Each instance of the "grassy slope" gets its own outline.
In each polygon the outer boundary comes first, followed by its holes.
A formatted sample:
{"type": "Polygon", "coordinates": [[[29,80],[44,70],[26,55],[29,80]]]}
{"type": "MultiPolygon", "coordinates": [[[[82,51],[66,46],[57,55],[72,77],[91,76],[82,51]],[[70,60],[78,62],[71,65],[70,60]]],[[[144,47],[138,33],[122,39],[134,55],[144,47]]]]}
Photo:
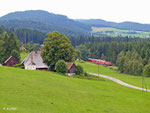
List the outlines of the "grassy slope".
{"type": "MultiPolygon", "coordinates": [[[[142,77],[140,76],[135,76],[127,74],[120,73],[119,71],[113,70],[107,67],[101,66],[101,65],[99,66],[100,74],[111,76],[119,79],[126,82],[137,86],[142,87],[142,77]]],[[[98,73],[98,66],[95,64],[87,62],[76,62],[76,64],[78,64],[82,65],[85,71],[87,72],[98,73]]],[[[150,77],[146,77],[145,79],[146,81],[147,86],[150,90],[150,77]]]]}
{"type": "Polygon", "coordinates": [[[20,54],[21,60],[22,61],[30,54],[28,53],[22,53],[20,54]]]}
{"type": "Polygon", "coordinates": [[[34,71],[19,69],[4,67],[0,67],[0,113],[109,113],[107,112],[116,113],[149,113],[150,99],[150,93],[137,90],[125,87],[117,84],[111,81],[98,81],[81,79],[69,77],[62,76],[51,72],[34,71]],[[14,107],[18,109],[14,111],[2,110],[3,107],[14,107]]]}

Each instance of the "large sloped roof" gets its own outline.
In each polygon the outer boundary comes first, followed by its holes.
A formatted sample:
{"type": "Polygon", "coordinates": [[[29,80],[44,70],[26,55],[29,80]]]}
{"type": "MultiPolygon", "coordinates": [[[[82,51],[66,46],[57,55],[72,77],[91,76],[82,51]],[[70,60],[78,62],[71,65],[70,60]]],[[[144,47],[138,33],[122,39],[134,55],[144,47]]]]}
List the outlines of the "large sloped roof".
{"type": "Polygon", "coordinates": [[[48,67],[44,62],[43,64],[43,60],[40,54],[42,52],[40,51],[34,51],[30,53],[28,57],[23,60],[22,63],[24,66],[30,66],[32,64],[33,66],[33,63],[36,67],[37,68],[48,68],[48,67]]]}

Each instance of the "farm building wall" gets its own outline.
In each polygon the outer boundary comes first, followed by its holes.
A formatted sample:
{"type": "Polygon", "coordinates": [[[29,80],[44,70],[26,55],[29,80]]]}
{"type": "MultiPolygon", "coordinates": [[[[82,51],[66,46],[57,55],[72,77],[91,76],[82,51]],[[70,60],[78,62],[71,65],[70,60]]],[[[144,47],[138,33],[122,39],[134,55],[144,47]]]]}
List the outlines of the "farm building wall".
{"type": "Polygon", "coordinates": [[[15,58],[11,56],[12,57],[10,57],[5,61],[4,65],[9,66],[14,66],[14,65],[19,63],[19,61],[15,59],[15,58]]]}
{"type": "Polygon", "coordinates": [[[74,63],[68,71],[68,73],[75,73],[76,69],[76,67],[74,63]]]}

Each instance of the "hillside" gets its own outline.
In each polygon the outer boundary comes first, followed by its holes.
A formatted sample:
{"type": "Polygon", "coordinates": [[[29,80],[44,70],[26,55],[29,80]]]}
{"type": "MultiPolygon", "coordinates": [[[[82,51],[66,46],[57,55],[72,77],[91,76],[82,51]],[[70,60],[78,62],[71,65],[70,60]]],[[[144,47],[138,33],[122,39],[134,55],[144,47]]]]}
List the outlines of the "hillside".
{"type": "Polygon", "coordinates": [[[132,37],[136,37],[145,38],[149,38],[150,36],[150,32],[137,31],[133,30],[126,30],[118,29],[110,27],[92,27],[92,33],[95,35],[101,36],[105,36],[108,37],[106,36],[110,37],[108,36],[113,37],[127,37],[125,36],[132,37]]]}
{"type": "MultiPolygon", "coordinates": [[[[114,69],[112,68],[114,67],[106,67],[102,65],[100,65],[99,68],[100,72],[99,70],[100,74],[110,76],[121,80],[130,84],[140,87],[142,87],[142,76],[136,76],[128,74],[120,73],[118,70],[114,69]]],[[[88,62],[76,62],[76,64],[80,65],[84,68],[86,72],[96,73],[97,75],[98,71],[98,65],[88,62]]],[[[150,79],[149,77],[145,77],[146,85],[147,83],[147,88],[150,89],[150,79]]]]}
{"type": "Polygon", "coordinates": [[[149,102],[150,98],[149,93],[136,90],[119,85],[111,81],[104,80],[100,81],[88,80],[69,77],[59,75],[51,72],[35,71],[26,70],[13,68],[4,67],[0,67],[0,91],[1,89],[0,98],[0,112],[5,112],[6,113],[10,112],[21,113],[56,113],[61,112],[68,113],[72,112],[73,113],[103,113],[109,112],[114,113],[148,113],[150,104],[149,102]],[[11,108],[16,108],[16,110],[10,110],[11,108]],[[142,104],[142,106],[138,106],[142,104]],[[5,110],[8,108],[9,110],[5,110]]]}
{"type": "Polygon", "coordinates": [[[116,24],[114,22],[110,22],[100,19],[77,19],[75,20],[85,24],[90,25],[92,28],[92,26],[97,27],[112,27],[112,25],[116,24]]]}
{"type": "MultiPolygon", "coordinates": [[[[54,31],[57,31],[64,34],[68,36],[72,35],[77,37],[80,36],[84,35],[89,36],[92,34],[94,35],[92,31],[92,27],[103,27],[114,28],[124,30],[133,30],[137,33],[135,35],[133,34],[134,37],[139,36],[137,31],[139,31],[150,32],[150,24],[144,24],[133,22],[123,22],[119,23],[108,21],[107,21],[100,19],[76,19],[78,20],[69,19],[67,16],[63,15],[50,13],[46,11],[40,10],[30,10],[26,11],[21,11],[10,13],[1,17],[0,18],[0,26],[8,27],[10,28],[11,27],[15,29],[15,30],[19,28],[24,28],[28,29],[42,31],[40,32],[46,33],[54,31]]],[[[96,33],[96,36],[118,36],[118,35],[108,35],[104,33],[96,33]]],[[[119,32],[119,33],[119,37],[126,36],[130,36],[130,35],[119,32]]],[[[140,33],[140,37],[146,36],[147,38],[149,35],[140,33]]],[[[43,39],[43,36],[39,38],[43,39]]],[[[117,34],[118,34],[118,33],[114,33],[117,34]]],[[[28,34],[31,35],[33,34],[28,34]]]]}
{"type": "Polygon", "coordinates": [[[144,24],[133,22],[123,22],[119,23],[107,21],[100,19],[78,19],[75,21],[78,21],[85,24],[90,25],[92,28],[92,26],[95,27],[111,27],[120,29],[129,30],[144,31],[150,32],[150,24],[144,24]]]}
{"type": "Polygon", "coordinates": [[[62,33],[69,34],[83,34],[89,32],[87,31],[91,31],[91,27],[87,25],[81,23],[68,18],[66,16],[62,15],[55,14],[51,13],[41,10],[30,10],[28,11],[23,11],[10,13],[0,18],[0,25],[16,28],[27,28],[39,30],[45,32],[58,31],[62,33]]]}

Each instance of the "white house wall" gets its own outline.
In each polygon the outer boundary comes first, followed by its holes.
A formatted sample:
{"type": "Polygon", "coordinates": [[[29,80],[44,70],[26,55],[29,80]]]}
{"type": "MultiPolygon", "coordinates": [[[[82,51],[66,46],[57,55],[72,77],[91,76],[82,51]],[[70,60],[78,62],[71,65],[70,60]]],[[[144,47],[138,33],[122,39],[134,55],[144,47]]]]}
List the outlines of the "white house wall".
{"type": "Polygon", "coordinates": [[[30,70],[36,70],[36,66],[25,66],[25,69],[30,70]]]}

